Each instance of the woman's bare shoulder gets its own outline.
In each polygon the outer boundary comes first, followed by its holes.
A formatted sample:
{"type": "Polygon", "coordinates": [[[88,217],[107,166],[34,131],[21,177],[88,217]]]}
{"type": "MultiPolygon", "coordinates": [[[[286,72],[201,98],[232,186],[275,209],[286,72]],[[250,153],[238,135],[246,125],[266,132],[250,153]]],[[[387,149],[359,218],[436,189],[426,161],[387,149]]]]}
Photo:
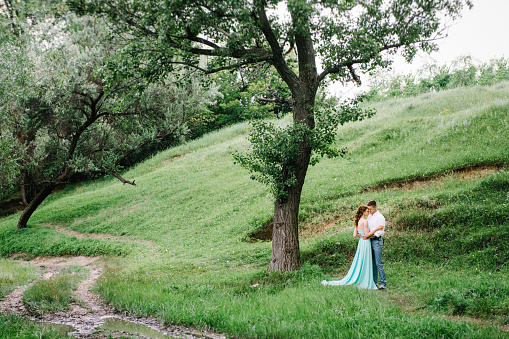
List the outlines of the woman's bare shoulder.
{"type": "Polygon", "coordinates": [[[359,226],[365,226],[363,225],[368,223],[367,219],[362,218],[362,219],[359,220],[358,225],[359,226]]]}

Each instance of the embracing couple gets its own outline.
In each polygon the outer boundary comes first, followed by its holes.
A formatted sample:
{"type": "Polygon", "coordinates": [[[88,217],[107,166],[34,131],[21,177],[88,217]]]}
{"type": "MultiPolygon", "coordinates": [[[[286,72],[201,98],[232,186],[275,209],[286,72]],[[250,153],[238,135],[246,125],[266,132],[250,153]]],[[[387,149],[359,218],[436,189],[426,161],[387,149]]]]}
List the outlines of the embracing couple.
{"type": "Polygon", "coordinates": [[[360,238],[355,256],[347,274],[342,280],[336,281],[322,281],[322,285],[354,285],[369,289],[376,289],[383,290],[387,288],[385,275],[382,258],[383,238],[385,223],[385,218],[377,209],[376,201],[372,200],[366,205],[359,206],[355,216],[353,237],[358,237],[360,238]],[[380,284],[377,283],[380,276],[380,284]]]}

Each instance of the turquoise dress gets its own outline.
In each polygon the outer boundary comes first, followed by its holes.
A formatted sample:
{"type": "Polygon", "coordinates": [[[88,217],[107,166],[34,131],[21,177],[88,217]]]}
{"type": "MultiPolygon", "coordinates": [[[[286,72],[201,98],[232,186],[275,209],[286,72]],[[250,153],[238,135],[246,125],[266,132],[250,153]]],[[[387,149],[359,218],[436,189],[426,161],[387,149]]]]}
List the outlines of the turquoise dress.
{"type": "MultiPolygon", "coordinates": [[[[377,289],[373,276],[373,264],[371,244],[371,240],[369,239],[365,240],[360,238],[355,256],[347,275],[342,279],[338,281],[329,281],[323,280],[321,284],[326,285],[338,286],[342,285],[356,285],[354,286],[370,289],[377,289]]],[[[358,229],[359,234],[364,235],[364,229],[358,229]]]]}

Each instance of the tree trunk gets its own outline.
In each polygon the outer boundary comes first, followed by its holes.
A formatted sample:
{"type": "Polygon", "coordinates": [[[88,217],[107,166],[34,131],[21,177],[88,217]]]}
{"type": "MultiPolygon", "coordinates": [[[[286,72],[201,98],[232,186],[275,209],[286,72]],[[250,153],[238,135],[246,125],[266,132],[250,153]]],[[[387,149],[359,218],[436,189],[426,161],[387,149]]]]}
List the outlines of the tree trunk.
{"type": "Polygon", "coordinates": [[[21,184],[20,190],[22,203],[25,208],[28,206],[30,199],[28,198],[29,194],[28,195],[27,185],[23,184],[21,184]]]}
{"type": "MultiPolygon", "coordinates": [[[[274,213],[272,248],[272,256],[268,270],[284,272],[297,270],[301,267],[298,233],[298,215],[300,200],[300,192],[290,192],[288,197],[284,202],[279,199],[275,200],[274,213]]],[[[295,187],[290,191],[297,191],[295,187]]]]}
{"type": "MultiPolygon", "coordinates": [[[[294,165],[297,182],[293,187],[288,188],[288,196],[284,199],[276,199],[275,204],[274,213],[272,248],[272,256],[268,270],[284,272],[298,270],[301,265],[298,232],[298,216],[302,189],[305,179],[311,156],[311,148],[307,139],[303,138],[300,142],[299,147],[299,156],[293,165],[294,165]]],[[[301,102],[294,105],[294,123],[303,123],[312,128],[314,127],[314,122],[310,110],[313,106],[314,102],[314,95],[310,94],[311,100],[304,103],[301,102]]]]}
{"type": "Polygon", "coordinates": [[[27,206],[22,213],[17,225],[17,229],[27,228],[27,223],[29,219],[33,213],[38,207],[51,193],[56,186],[55,184],[51,183],[42,189],[27,206]]]}
{"type": "MultiPolygon", "coordinates": [[[[25,183],[21,184],[20,191],[21,195],[22,203],[24,207],[27,207],[33,199],[34,197],[34,186],[27,181],[26,179],[25,183]]],[[[26,176],[25,175],[25,179],[28,177],[26,176]]]]}

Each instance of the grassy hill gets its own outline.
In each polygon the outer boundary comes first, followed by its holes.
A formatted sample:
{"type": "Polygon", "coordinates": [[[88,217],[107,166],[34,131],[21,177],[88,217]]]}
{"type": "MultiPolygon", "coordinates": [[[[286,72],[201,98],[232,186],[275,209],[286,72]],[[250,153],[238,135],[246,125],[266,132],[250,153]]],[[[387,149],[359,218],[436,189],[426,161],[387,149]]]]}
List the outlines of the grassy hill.
{"type": "MultiPolygon", "coordinates": [[[[506,337],[509,320],[509,171],[509,82],[489,87],[464,88],[372,104],[378,112],[374,118],[340,127],[338,147],[348,146],[348,155],[342,159],[325,159],[308,171],[300,213],[301,249],[304,265],[301,271],[283,275],[266,272],[271,252],[270,241],[253,241],[251,235],[272,221],[273,201],[266,188],[250,179],[246,171],[233,163],[231,152],[247,148],[248,123],[237,125],[161,153],[124,173],[123,177],[136,180],[137,186],[133,187],[108,178],[68,187],[54,194],[36,211],[25,230],[15,230],[17,215],[0,219],[0,255],[6,257],[15,253],[34,255],[106,255],[106,272],[97,289],[115,309],[132,314],[157,316],[169,323],[190,324],[240,337],[315,338],[362,337],[506,337]],[[344,276],[355,251],[356,241],[351,237],[354,209],[374,198],[388,221],[384,250],[385,265],[389,289],[383,292],[359,290],[355,288],[325,288],[319,283],[321,279],[344,276]],[[56,226],[84,234],[97,233],[122,237],[114,240],[76,237],[56,230],[56,226]]],[[[288,116],[280,124],[290,123],[288,116]]]]}

